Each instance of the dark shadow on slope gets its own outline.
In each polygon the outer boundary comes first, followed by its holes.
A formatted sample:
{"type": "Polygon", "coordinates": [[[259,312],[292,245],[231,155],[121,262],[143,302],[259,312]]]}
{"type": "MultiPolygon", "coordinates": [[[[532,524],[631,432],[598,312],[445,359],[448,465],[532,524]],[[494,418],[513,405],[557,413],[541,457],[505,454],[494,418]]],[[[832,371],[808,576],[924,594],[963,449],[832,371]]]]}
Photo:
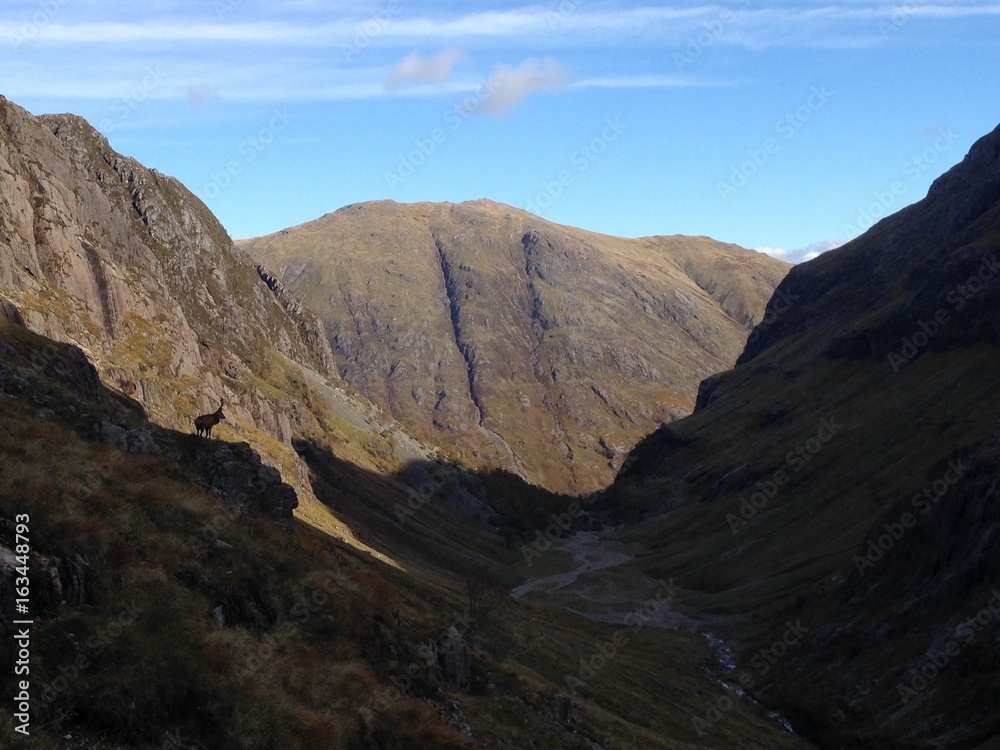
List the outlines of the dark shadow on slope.
{"type": "MultiPolygon", "coordinates": [[[[120,406],[134,417],[144,420],[148,419],[148,414],[142,404],[124,393],[110,389],[102,382],[96,369],[81,349],[75,346],[63,344],[31,332],[25,325],[16,307],[4,300],[0,301],[0,353],[31,367],[34,371],[59,384],[77,398],[97,401],[106,407],[120,406]]],[[[11,387],[26,388],[25,384],[13,383],[11,387]]]]}
{"type": "Polygon", "coordinates": [[[395,558],[411,553],[431,564],[457,572],[476,566],[504,566],[517,556],[520,546],[535,541],[538,535],[568,535],[597,523],[585,509],[587,501],[534,486],[505,470],[473,471],[449,462],[413,461],[391,477],[367,470],[334,455],[330,448],[299,438],[292,445],[309,466],[313,491],[361,540],[395,558]]]}
{"type": "MultiPolygon", "coordinates": [[[[66,747],[59,738],[73,736],[73,747],[174,747],[185,736],[184,747],[245,748],[461,748],[463,736],[423,702],[453,688],[484,696],[488,677],[486,658],[466,658],[458,675],[419,656],[418,643],[441,642],[436,609],[425,605],[424,590],[417,587],[409,621],[389,626],[402,593],[374,560],[357,560],[346,547],[307,531],[289,533],[271,522],[279,506],[289,522],[295,493],[248,445],[205,439],[140,420],[129,405],[104,386],[80,350],[33,334],[0,316],[0,465],[8,481],[0,492],[0,606],[9,613],[24,596],[22,578],[30,582],[31,748],[66,747]],[[411,665],[404,690],[384,699],[400,662],[411,665]],[[377,725],[364,722],[356,708],[363,702],[379,706],[377,725]],[[309,698],[294,686],[310,684],[309,698]],[[350,691],[355,703],[347,705],[340,699],[350,691]]],[[[0,676],[0,691],[10,696],[19,690],[13,669],[0,676]]],[[[0,636],[9,641],[25,629],[7,617],[0,624],[0,636]]],[[[13,733],[14,717],[0,715],[0,731],[13,733]]]]}

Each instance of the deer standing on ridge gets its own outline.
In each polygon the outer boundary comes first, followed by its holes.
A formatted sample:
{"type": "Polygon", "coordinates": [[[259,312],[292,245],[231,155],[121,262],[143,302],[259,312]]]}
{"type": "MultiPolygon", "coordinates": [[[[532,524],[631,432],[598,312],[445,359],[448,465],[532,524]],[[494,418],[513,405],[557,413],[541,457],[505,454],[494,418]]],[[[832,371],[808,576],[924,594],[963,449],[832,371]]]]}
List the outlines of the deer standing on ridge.
{"type": "Polygon", "coordinates": [[[216,412],[209,414],[201,415],[196,418],[194,423],[199,437],[203,434],[207,438],[211,437],[212,428],[225,418],[222,410],[225,405],[224,401],[220,401],[220,407],[216,412]]]}

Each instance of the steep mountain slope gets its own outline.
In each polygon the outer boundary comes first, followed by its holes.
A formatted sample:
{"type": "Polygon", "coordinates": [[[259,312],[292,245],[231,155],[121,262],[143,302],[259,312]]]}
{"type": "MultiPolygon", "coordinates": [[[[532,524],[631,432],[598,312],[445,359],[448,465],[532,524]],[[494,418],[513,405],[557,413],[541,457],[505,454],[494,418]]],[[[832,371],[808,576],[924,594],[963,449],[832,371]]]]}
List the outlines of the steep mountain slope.
{"type": "Polygon", "coordinates": [[[1000,733],[998,662],[1000,639],[1000,495],[1000,403],[995,386],[1000,359],[1000,128],[977,142],[963,161],[934,183],[925,199],[882,221],[859,239],[790,271],[769,304],[766,324],[757,327],[735,369],[704,381],[694,415],[655,432],[635,449],[605,501],[621,515],[644,518],[629,534],[648,546],[641,567],[658,575],[672,575],[694,592],[687,603],[720,615],[719,628],[744,646],[738,674],[743,684],[824,747],[976,747],[1000,733]],[[788,622],[801,629],[790,639],[788,622]]]}
{"type": "Polygon", "coordinates": [[[333,359],[322,325],[272,277],[237,249],[209,209],[180,183],[115,152],[104,137],[83,120],[73,115],[35,116],[0,97],[0,300],[18,313],[33,331],[79,346],[92,360],[106,383],[139,401],[158,423],[190,431],[194,416],[215,410],[224,400],[226,417],[213,436],[248,440],[295,485],[302,503],[298,510],[329,530],[350,537],[350,531],[314,501],[306,466],[293,451],[292,438],[315,438],[362,467],[392,472],[404,458],[425,458],[430,451],[381,416],[371,403],[350,396],[332,370],[333,359]]]}
{"type": "Polygon", "coordinates": [[[340,376],[430,442],[447,446],[474,464],[501,465],[551,489],[588,491],[608,484],[626,449],[647,432],[690,411],[698,381],[713,372],[731,366],[788,264],[707,238],[665,237],[626,240],[556,225],[519,210],[488,201],[459,204],[361,203],[273,235],[240,242],[239,246],[275,272],[325,322],[340,376]]]}
{"type": "MultiPolygon", "coordinates": [[[[484,693],[487,657],[479,652],[467,654],[463,673],[447,669],[423,654],[467,647],[461,638],[449,646],[445,617],[460,600],[445,586],[428,587],[303,526],[284,531],[248,509],[262,506],[274,494],[265,482],[242,487],[210,482],[210,463],[255,474],[261,466],[248,451],[160,428],[144,420],[137,404],[104,387],[80,350],[35,335],[0,317],[0,457],[0,601],[9,615],[15,597],[25,597],[31,619],[30,672],[6,670],[0,681],[4,696],[20,691],[30,708],[19,716],[0,711],[4,746],[67,750],[166,747],[188,750],[207,748],[468,748],[471,732],[457,700],[448,697],[459,677],[474,684],[462,693],[465,706],[484,693]],[[116,445],[115,433],[143,435],[141,452],[128,440],[116,445]],[[27,591],[15,594],[15,575],[28,577],[27,591]]],[[[558,736],[564,733],[543,708],[536,712],[523,703],[519,679],[507,665],[495,700],[520,705],[515,733],[558,736]]],[[[500,720],[485,725],[502,737],[513,729],[500,720]]],[[[0,632],[9,641],[18,628],[5,616],[0,632]]],[[[536,677],[532,687],[544,689],[545,681],[536,677]]],[[[478,733],[484,724],[470,712],[478,733]]]]}
{"type": "MultiPolygon", "coordinates": [[[[123,355],[164,331],[170,346],[151,344],[157,356],[143,361],[150,373],[133,384],[144,401],[161,402],[176,395],[173,382],[168,396],[156,376],[179,382],[186,376],[198,376],[204,384],[202,408],[224,393],[221,371],[233,381],[255,354],[250,347],[267,336],[282,355],[323,366],[330,356],[314,319],[303,313],[298,322],[281,308],[250,266],[234,250],[222,226],[181,184],[112,151],[106,140],[81,119],[71,115],[35,117],[4,100],[0,104],[4,128],[0,148],[2,174],[0,285],[27,305],[25,315],[30,325],[54,334],[71,335],[97,354],[111,354],[115,340],[134,345],[114,353],[123,355]]],[[[279,431],[277,415],[271,414],[274,430],[279,431]]]]}

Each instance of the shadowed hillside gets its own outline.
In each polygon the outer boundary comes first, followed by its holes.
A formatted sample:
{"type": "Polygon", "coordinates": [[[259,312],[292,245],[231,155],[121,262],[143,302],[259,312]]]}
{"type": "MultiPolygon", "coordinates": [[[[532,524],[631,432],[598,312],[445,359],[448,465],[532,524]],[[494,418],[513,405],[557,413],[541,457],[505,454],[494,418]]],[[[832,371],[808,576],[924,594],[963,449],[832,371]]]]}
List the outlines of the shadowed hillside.
{"type": "Polygon", "coordinates": [[[726,631],[745,645],[740,667],[759,696],[826,748],[976,747],[1000,731],[997,715],[1000,623],[1000,496],[1000,406],[995,383],[1000,361],[1000,128],[976,143],[964,161],[935,182],[925,199],[882,221],[861,238],[791,270],[769,305],[768,324],[757,327],[736,367],[702,383],[696,413],[647,437],[633,452],[606,500],[624,517],[645,518],[627,534],[644,540],[649,552],[642,565],[659,575],[673,574],[695,591],[688,603],[726,616],[726,631]],[[809,633],[775,658],[759,656],[780,638],[788,621],[801,622],[809,633]]]}
{"type": "MultiPolygon", "coordinates": [[[[164,429],[147,421],[140,405],[101,384],[97,372],[77,348],[31,334],[8,306],[0,317],[0,566],[1,636],[14,642],[13,607],[22,566],[29,580],[30,674],[16,677],[12,668],[0,674],[0,692],[10,698],[20,690],[14,679],[27,679],[31,705],[28,735],[15,732],[22,722],[9,707],[0,713],[4,746],[43,750],[121,750],[146,747],[179,750],[398,750],[543,747],[564,750],[690,748],[699,696],[719,691],[705,673],[713,655],[696,635],[630,629],[628,641],[603,668],[574,684],[580,655],[603,654],[621,630],[510,597],[512,551],[460,515],[431,503],[400,525],[392,508],[408,500],[400,482],[325,454],[308,456],[319,496],[356,513],[359,498],[378,509],[360,517],[374,541],[389,542],[406,565],[394,567],[291,518],[296,493],[248,447],[164,429]]],[[[731,744],[757,743],[790,750],[804,746],[750,706],[741,707],[725,736],[731,744]]],[[[502,478],[454,475],[453,484],[483,482],[494,496],[506,497],[502,478]]],[[[536,514],[560,501],[542,490],[530,490],[536,514]]],[[[542,523],[529,512],[523,522],[542,523]]]]}

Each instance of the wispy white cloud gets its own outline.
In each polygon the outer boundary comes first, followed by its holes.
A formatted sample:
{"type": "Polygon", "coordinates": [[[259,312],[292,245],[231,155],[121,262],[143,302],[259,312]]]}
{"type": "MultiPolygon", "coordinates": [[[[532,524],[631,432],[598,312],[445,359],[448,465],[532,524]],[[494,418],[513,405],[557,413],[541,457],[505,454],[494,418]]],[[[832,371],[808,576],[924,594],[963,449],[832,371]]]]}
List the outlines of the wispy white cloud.
{"type": "Polygon", "coordinates": [[[803,248],[792,250],[775,247],[759,247],[754,250],[791,263],[799,263],[815,259],[825,252],[835,249],[843,244],[843,240],[826,240],[814,243],[803,248]]]}
{"type": "MultiPolygon", "coordinates": [[[[497,67],[491,75],[481,112],[500,115],[533,93],[571,87],[579,89],[641,89],[742,85],[733,49],[874,45],[886,43],[877,21],[892,17],[893,7],[852,0],[815,8],[800,0],[740,9],[738,3],[705,4],[702,0],[683,0],[668,7],[618,7],[577,4],[553,21],[552,3],[485,12],[463,12],[417,0],[405,3],[389,0],[365,11],[349,3],[296,0],[294,12],[245,0],[225,0],[233,8],[220,20],[210,1],[162,0],[143,7],[119,0],[56,0],[57,11],[40,15],[38,0],[12,0],[0,10],[0,48],[9,44],[0,56],[0,81],[9,96],[74,100],[127,96],[152,60],[167,63],[165,82],[150,96],[197,102],[207,90],[226,100],[263,99],[322,101],[437,95],[453,91],[476,92],[496,59],[522,59],[542,48],[563,64],[549,60],[497,67]],[[663,61],[721,22],[722,28],[712,38],[714,63],[675,74],[650,61],[663,61]],[[472,50],[465,82],[452,80],[462,47],[472,50]],[[445,48],[430,58],[406,50],[445,48]],[[357,45],[350,59],[339,53],[344,44],[357,45]],[[579,79],[571,83],[562,65],[572,69],[579,79]],[[358,43],[359,31],[375,29],[358,43]]],[[[1000,2],[966,3],[905,3],[906,18],[924,22],[1000,16],[1000,2]]]]}
{"type": "Polygon", "coordinates": [[[418,52],[414,52],[397,62],[386,83],[386,87],[391,90],[397,89],[411,84],[428,82],[435,83],[444,81],[450,78],[454,66],[466,56],[462,51],[453,49],[443,51],[431,58],[423,58],[418,52]]]}
{"type": "MultiPolygon", "coordinates": [[[[121,44],[126,47],[145,44],[150,42],[195,43],[201,42],[306,45],[330,44],[331,38],[347,38],[355,27],[346,21],[326,23],[319,26],[274,22],[240,23],[235,24],[217,23],[185,23],[177,21],[156,23],[114,22],[69,24],[57,22],[41,25],[31,34],[29,40],[32,44],[85,45],[121,44]]],[[[0,20],[0,37],[15,38],[19,35],[25,36],[23,23],[0,20]]]]}
{"type": "Polygon", "coordinates": [[[543,60],[529,59],[516,67],[505,65],[498,66],[484,86],[485,95],[477,111],[496,116],[504,113],[532,94],[544,91],[553,92],[568,86],[569,79],[561,65],[554,60],[548,58],[543,60]]]}
{"type": "MultiPolygon", "coordinates": [[[[633,43],[676,44],[705,31],[705,24],[723,25],[713,44],[755,47],[775,45],[811,47],[846,38],[875,40],[883,38],[877,21],[894,18],[895,7],[841,4],[818,7],[795,3],[779,7],[732,9],[724,5],[697,5],[690,7],[642,7],[584,12],[580,10],[559,17],[559,24],[553,24],[551,11],[542,6],[454,15],[397,15],[378,30],[380,39],[408,44],[503,39],[526,41],[544,39],[546,44],[575,47],[608,46],[626,38],[633,43]]],[[[269,20],[221,22],[214,18],[197,20],[158,18],[154,24],[144,20],[68,23],[58,13],[40,30],[35,41],[64,44],[140,44],[151,41],[176,42],[231,42],[296,45],[325,45],[354,36],[366,16],[341,10],[294,22],[269,20]]],[[[910,3],[905,5],[905,17],[943,20],[1000,16],[1000,3],[950,5],[910,3]]],[[[5,12],[0,20],[0,38],[19,34],[27,21],[5,12]]]]}
{"type": "Polygon", "coordinates": [[[827,240],[813,243],[797,252],[797,254],[802,261],[808,261],[814,259],[824,253],[837,248],[844,244],[844,240],[827,240]]]}
{"type": "Polygon", "coordinates": [[[194,104],[216,101],[307,102],[372,100],[395,96],[453,95],[457,98],[470,94],[480,98],[479,114],[502,114],[531,94],[573,88],[638,89],[732,85],[724,82],[678,76],[622,76],[573,82],[562,66],[553,61],[528,60],[518,66],[500,65],[491,76],[451,78],[432,84],[410,82],[393,90],[387,86],[385,69],[377,66],[326,69],[311,56],[292,56],[276,62],[232,61],[223,67],[202,65],[193,60],[143,63],[129,57],[106,63],[103,58],[79,60],[58,77],[25,61],[0,61],[0,81],[4,81],[1,93],[17,101],[59,100],[66,101],[101,101],[126,97],[153,69],[161,71],[162,83],[142,97],[151,100],[174,100],[194,104]]]}
{"type": "Polygon", "coordinates": [[[922,5],[910,3],[901,5],[907,15],[922,16],[934,18],[963,18],[1000,15],[1000,5],[991,3],[980,5],[922,5]]]}
{"type": "Polygon", "coordinates": [[[646,88],[706,87],[714,88],[737,85],[741,82],[735,79],[714,79],[689,75],[675,74],[637,74],[631,75],[603,76],[574,81],[572,87],[577,89],[588,88],[635,88],[639,89],[646,88]]]}
{"type": "Polygon", "coordinates": [[[787,249],[774,247],[758,247],[754,249],[758,252],[777,258],[784,258],[789,252],[787,249]]]}
{"type": "Polygon", "coordinates": [[[142,88],[141,100],[192,103],[191,92],[211,93],[210,99],[228,102],[309,102],[367,100],[385,97],[384,69],[376,67],[327,69],[315,62],[313,58],[291,56],[279,62],[235,60],[224,66],[201,64],[198,60],[155,59],[144,62],[128,57],[109,61],[102,57],[78,58],[72,66],[65,66],[60,76],[54,76],[44,67],[34,66],[26,61],[0,61],[0,79],[3,83],[2,94],[16,101],[109,102],[122,98],[133,99],[137,87],[142,88]],[[152,75],[157,79],[156,87],[143,87],[143,81],[152,75]]]}

